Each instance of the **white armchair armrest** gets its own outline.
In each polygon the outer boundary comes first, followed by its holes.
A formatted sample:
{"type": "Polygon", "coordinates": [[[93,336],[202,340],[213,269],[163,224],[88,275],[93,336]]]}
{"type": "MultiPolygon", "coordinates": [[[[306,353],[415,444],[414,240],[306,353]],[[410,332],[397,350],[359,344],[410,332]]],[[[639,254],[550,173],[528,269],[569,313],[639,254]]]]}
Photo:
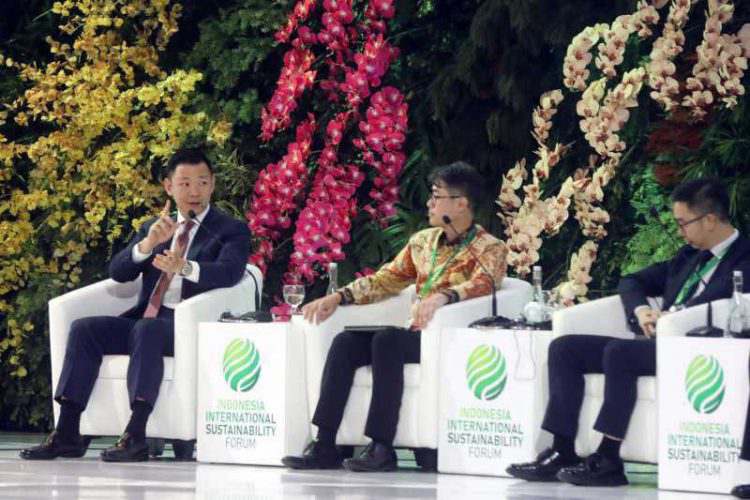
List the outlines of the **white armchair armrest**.
{"type": "Polygon", "coordinates": [[[603,335],[627,339],[633,338],[634,334],[628,329],[624,309],[619,294],[575,305],[553,313],[553,338],[565,335],[603,335]]]}
{"type": "Polygon", "coordinates": [[[331,316],[317,325],[306,321],[301,318],[294,318],[295,322],[299,322],[309,334],[318,335],[329,333],[336,334],[343,330],[345,326],[380,325],[406,326],[409,316],[411,305],[415,297],[415,287],[412,285],[397,295],[376,303],[361,305],[339,306],[331,316]]]}
{"type": "MultiPolygon", "coordinates": [[[[666,314],[659,318],[656,328],[658,337],[675,336],[683,336],[690,330],[694,328],[707,325],[707,320],[708,304],[702,304],[675,312],[666,314]]],[[[712,325],[723,330],[726,326],[731,299],[723,299],[711,302],[712,312],[712,325]]],[[[744,294],[746,298],[750,299],[750,294],[744,294]]]]}

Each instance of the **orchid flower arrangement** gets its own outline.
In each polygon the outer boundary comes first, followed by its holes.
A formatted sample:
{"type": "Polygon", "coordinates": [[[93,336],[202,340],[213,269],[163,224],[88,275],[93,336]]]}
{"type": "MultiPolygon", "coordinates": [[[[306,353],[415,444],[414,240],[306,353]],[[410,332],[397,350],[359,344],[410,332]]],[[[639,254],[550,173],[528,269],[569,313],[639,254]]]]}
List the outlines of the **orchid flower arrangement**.
{"type": "Polygon", "coordinates": [[[251,229],[259,241],[250,261],[265,271],[281,238],[292,227],[293,249],[283,283],[312,283],[328,264],[345,259],[344,246],[351,241],[351,220],[363,209],[382,225],[394,214],[398,193],[398,179],[406,160],[403,149],[408,123],[408,108],[403,95],[397,88],[383,85],[383,79],[400,52],[387,40],[388,22],[395,14],[394,0],[372,0],[356,3],[351,0],[298,0],[286,23],[275,35],[277,42],[292,45],[284,57],[284,65],[272,97],[262,111],[261,139],[268,141],[293,126],[301,112],[302,101],[318,99],[326,103],[325,110],[317,114],[311,112],[295,126],[295,139],[287,147],[287,154],[277,163],[271,163],[262,170],[255,185],[246,215],[251,229]],[[356,193],[368,176],[374,186],[366,193],[356,193]],[[311,150],[315,141],[323,145],[320,151],[311,150]]]}
{"type": "Polygon", "coordinates": [[[619,134],[630,118],[630,110],[638,106],[638,97],[645,85],[651,88],[650,96],[669,114],[684,108],[697,121],[715,107],[733,108],[745,90],[741,82],[750,54],[750,25],[746,25],[735,35],[722,33],[722,28],[732,17],[735,8],[729,0],[709,0],[703,39],[696,50],[697,61],[685,82],[677,81],[675,58],[684,51],[685,39],[683,29],[689,18],[692,5],[697,0],[672,0],[661,36],[654,41],[648,62],[623,73],[618,81],[618,68],[623,62],[628,40],[634,35],[643,41],[651,37],[660,17],[658,11],[666,6],[667,0],[639,1],[636,12],[616,18],[612,23],[587,27],[573,39],[566,53],[563,66],[563,83],[570,93],[581,93],[576,105],[580,129],[593,152],[587,166],[578,169],[564,181],[558,193],[544,198],[544,183],[553,167],[558,164],[569,148],[559,143],[550,148],[547,144],[552,126],[551,120],[564,96],[560,90],[544,93],[532,115],[533,135],[539,147],[535,153],[538,158],[530,177],[523,159],[503,176],[497,201],[500,208],[498,215],[504,223],[509,250],[508,263],[521,276],[529,273],[532,265],[538,261],[543,235],[554,236],[568,218],[571,203],[582,234],[588,238],[572,256],[566,280],[555,287],[556,298],[563,306],[585,300],[591,279],[590,272],[597,255],[598,243],[608,234],[604,226],[610,221],[610,214],[601,207],[605,188],[614,176],[627,146],[619,134]],[[591,81],[594,63],[598,76],[591,81]]]}

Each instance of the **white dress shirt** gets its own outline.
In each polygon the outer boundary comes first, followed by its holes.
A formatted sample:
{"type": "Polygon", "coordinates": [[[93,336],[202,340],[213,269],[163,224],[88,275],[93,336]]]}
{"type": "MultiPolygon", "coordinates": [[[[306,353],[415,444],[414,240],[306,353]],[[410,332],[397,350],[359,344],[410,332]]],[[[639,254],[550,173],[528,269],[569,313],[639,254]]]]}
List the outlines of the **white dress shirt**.
{"type": "MultiPolygon", "coordinates": [[[[199,264],[194,261],[189,261],[192,265],[192,270],[190,274],[183,277],[176,273],[173,277],[168,288],[165,292],[162,302],[162,306],[173,309],[178,305],[181,300],[181,295],[183,279],[187,279],[192,282],[196,283],[199,281],[200,269],[199,264]]],[[[199,224],[194,224],[190,231],[187,245],[185,251],[185,255],[187,255],[199,226],[203,221],[210,208],[210,205],[194,218],[199,224]]],[[[173,237],[170,249],[173,250],[176,245],[178,237],[187,219],[178,211],[177,219],[178,227],[173,237]]],[[[144,261],[150,257],[152,253],[144,253],[140,252],[138,243],[133,247],[132,258],[134,263],[139,263],[144,261]]]]}
{"type": "MultiPolygon", "coordinates": [[[[711,253],[715,256],[719,256],[735,242],[739,236],[739,232],[736,228],[733,233],[727,238],[710,249],[711,253]]],[[[713,267],[710,271],[703,276],[703,280],[699,282],[695,292],[691,298],[698,296],[705,288],[704,283],[708,283],[718,266],[719,265],[713,267]]]]}

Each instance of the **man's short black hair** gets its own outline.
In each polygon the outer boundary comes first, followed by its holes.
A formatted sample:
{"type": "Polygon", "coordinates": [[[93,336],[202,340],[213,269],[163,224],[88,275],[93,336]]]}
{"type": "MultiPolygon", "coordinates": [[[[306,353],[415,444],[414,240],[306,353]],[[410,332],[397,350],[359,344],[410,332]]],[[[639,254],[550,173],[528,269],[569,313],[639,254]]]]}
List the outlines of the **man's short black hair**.
{"type": "Polygon", "coordinates": [[[458,161],[447,165],[436,168],[429,176],[428,181],[431,185],[440,184],[455,194],[459,194],[467,198],[472,211],[474,214],[481,201],[483,192],[483,184],[484,180],[474,167],[463,161],[458,161]]]}
{"type": "Polygon", "coordinates": [[[196,165],[201,163],[205,163],[212,175],[214,172],[213,166],[208,158],[200,148],[194,147],[189,148],[183,148],[176,151],[169,160],[164,173],[164,178],[170,178],[175,171],[178,165],[183,164],[196,165]]]}
{"type": "Polygon", "coordinates": [[[729,219],[730,201],[728,193],[723,183],[718,178],[707,177],[684,182],[678,185],[672,193],[671,197],[673,202],[681,202],[686,204],[691,211],[701,214],[715,214],[719,220],[727,222],[729,219]]]}

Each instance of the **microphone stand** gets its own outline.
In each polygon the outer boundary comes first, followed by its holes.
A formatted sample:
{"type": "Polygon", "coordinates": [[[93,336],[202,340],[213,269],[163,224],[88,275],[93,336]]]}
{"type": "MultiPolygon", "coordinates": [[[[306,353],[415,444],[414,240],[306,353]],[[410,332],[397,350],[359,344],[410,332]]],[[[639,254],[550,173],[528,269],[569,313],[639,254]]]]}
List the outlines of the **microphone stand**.
{"type": "MultiPolygon", "coordinates": [[[[497,303],[496,292],[497,292],[495,280],[493,276],[478,257],[471,249],[471,244],[467,244],[466,248],[480,267],[481,270],[490,278],[491,288],[491,316],[476,320],[468,325],[471,328],[485,328],[504,325],[511,321],[507,317],[497,315],[497,303]]],[[[443,222],[449,226],[457,235],[459,234],[452,222],[451,218],[447,215],[442,215],[443,222]]]]}
{"type": "MultiPolygon", "coordinates": [[[[686,336],[693,337],[723,337],[723,330],[714,326],[712,318],[712,305],[711,301],[707,301],[707,316],[706,325],[694,328],[690,330],[686,333],[686,336]]],[[[705,291],[707,284],[702,277],[700,281],[703,285],[705,291]]]]}

